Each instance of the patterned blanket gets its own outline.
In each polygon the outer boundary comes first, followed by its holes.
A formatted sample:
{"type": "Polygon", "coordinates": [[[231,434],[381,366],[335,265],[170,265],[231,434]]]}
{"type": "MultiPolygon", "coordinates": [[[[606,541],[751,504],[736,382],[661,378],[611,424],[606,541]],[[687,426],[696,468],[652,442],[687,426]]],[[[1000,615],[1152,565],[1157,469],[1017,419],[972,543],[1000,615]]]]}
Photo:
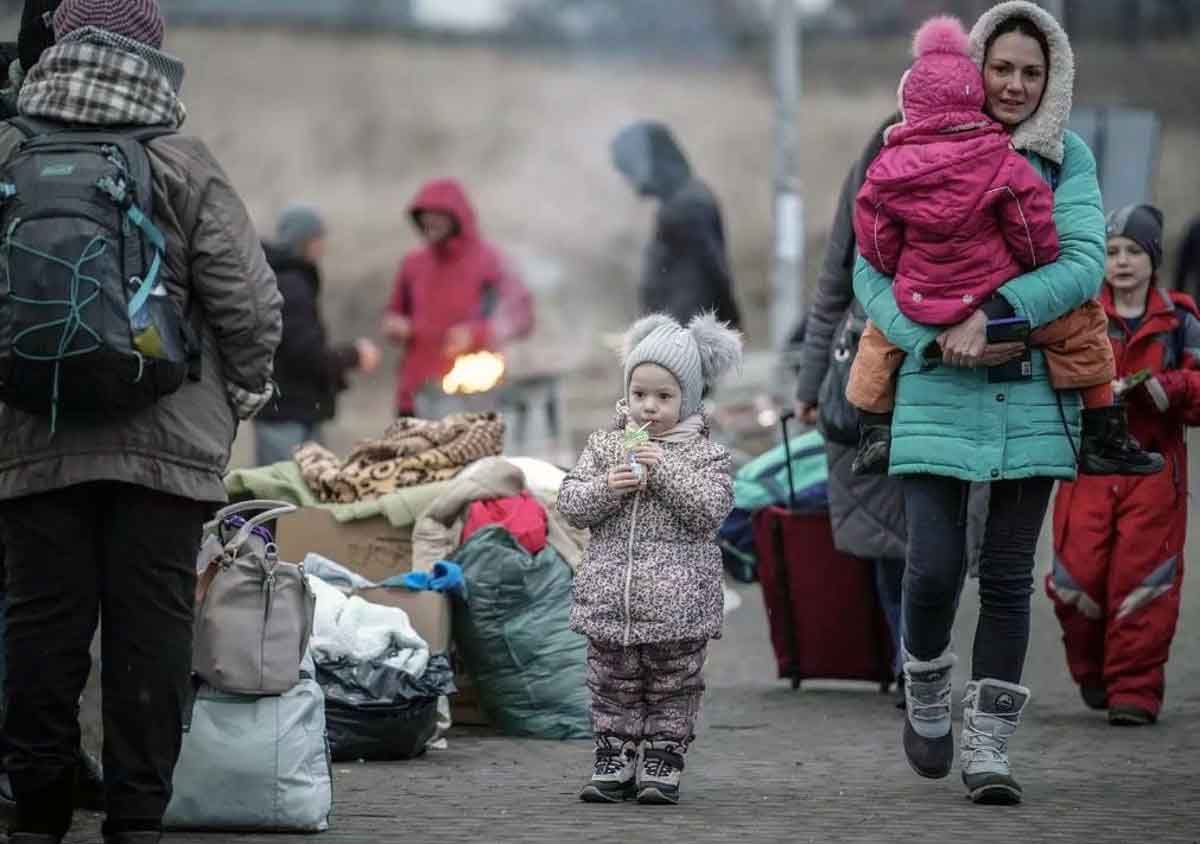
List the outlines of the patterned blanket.
{"type": "Polygon", "coordinates": [[[360,442],[344,462],[326,448],[311,442],[296,451],[295,458],[306,484],[322,502],[346,503],[377,498],[400,489],[454,478],[466,465],[482,458],[502,454],[505,424],[499,415],[492,413],[464,413],[434,421],[412,418],[399,419],[389,427],[382,438],[360,442]]]}

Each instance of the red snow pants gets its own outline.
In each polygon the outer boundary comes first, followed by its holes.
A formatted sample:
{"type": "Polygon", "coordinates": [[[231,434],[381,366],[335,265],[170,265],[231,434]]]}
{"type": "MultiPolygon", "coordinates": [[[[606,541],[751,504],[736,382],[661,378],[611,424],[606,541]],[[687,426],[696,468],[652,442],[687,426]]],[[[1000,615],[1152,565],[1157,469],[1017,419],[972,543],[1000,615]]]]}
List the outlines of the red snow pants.
{"type": "Polygon", "coordinates": [[[1179,613],[1187,514],[1186,482],[1181,463],[1187,453],[1168,456],[1168,467],[1156,475],[1142,477],[1086,476],[1060,486],[1054,508],[1054,564],[1045,584],[1061,625],[1069,668],[1076,683],[1106,688],[1109,705],[1133,705],[1158,715],[1164,695],[1164,669],[1179,613]]]}

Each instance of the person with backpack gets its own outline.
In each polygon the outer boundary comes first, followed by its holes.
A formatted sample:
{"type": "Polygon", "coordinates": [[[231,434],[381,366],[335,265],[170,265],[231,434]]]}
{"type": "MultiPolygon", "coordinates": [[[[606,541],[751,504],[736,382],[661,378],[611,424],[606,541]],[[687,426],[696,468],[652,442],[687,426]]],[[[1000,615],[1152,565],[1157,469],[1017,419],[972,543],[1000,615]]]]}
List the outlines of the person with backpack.
{"type": "Polygon", "coordinates": [[[1156,207],[1135,204],[1113,212],[1108,218],[1107,273],[1101,299],[1109,318],[1109,335],[1118,365],[1117,389],[1128,399],[1130,426],[1140,441],[1164,454],[1168,469],[1148,477],[1083,477],[1060,486],[1054,508],[1054,563],[1044,583],[1061,625],[1069,669],[1087,707],[1106,711],[1110,725],[1139,727],[1157,722],[1165,694],[1164,670],[1179,614],[1188,512],[1186,428],[1200,425],[1200,310],[1190,295],[1157,287],[1163,256],[1163,215],[1156,207]]]}
{"type": "Polygon", "coordinates": [[[906,536],[902,491],[898,480],[882,475],[860,475],[851,471],[855,446],[820,424],[822,389],[835,374],[831,369],[835,353],[854,355],[855,348],[847,341],[858,334],[848,330],[852,324],[861,327],[867,319],[853,298],[852,273],[857,247],[852,221],[854,201],[869,166],[883,145],[883,130],[899,118],[893,114],[876,129],[844,178],[818,278],[817,290],[807,317],[795,394],[794,411],[800,422],[822,428],[827,456],[829,513],[835,547],[841,552],[874,562],[875,588],[894,643],[897,686],[902,684],[900,649],[900,605],[906,536]]]}
{"type": "Polygon", "coordinates": [[[6,550],[9,595],[6,763],[18,805],[9,840],[18,844],[58,843],[70,828],[79,728],[76,705],[90,668],[89,648],[98,621],[102,622],[106,844],[157,843],[181,743],[183,716],[189,700],[196,556],[204,520],[226,497],[223,478],[239,419],[250,418],[272,398],[272,358],[281,335],[281,298],[245,206],[202,141],[177,134],[186,114],[179,97],[183,64],[161,50],[165,25],[156,0],[64,0],[53,17],[55,43],[28,72],[18,98],[19,117],[0,127],[0,230],[7,259],[1,268],[0,321],[8,327],[0,346],[0,538],[6,550]]]}
{"type": "Polygon", "coordinates": [[[322,423],[334,419],[337,411],[337,395],[349,387],[348,376],[353,372],[371,373],[379,363],[380,351],[369,338],[360,338],[353,344],[330,345],[319,305],[322,282],[321,264],[326,248],[326,225],[317,208],[297,202],[285,208],[278,217],[275,240],[263,246],[284,300],[283,336],[275,358],[275,376],[279,389],[277,398],[259,413],[254,422],[256,463],[261,466],[291,460],[294,448],[308,441],[320,442],[322,423]]]}
{"type": "MultiPolygon", "coordinates": [[[[7,84],[0,91],[0,120],[7,120],[17,116],[17,100],[26,72],[36,64],[43,51],[53,43],[53,31],[48,19],[60,4],[61,0],[25,0],[17,41],[0,44],[0,72],[7,84]]],[[[103,776],[99,762],[80,745],[75,794],[76,809],[103,810],[103,776]]],[[[6,681],[5,637],[8,599],[5,592],[4,551],[0,545],[0,708],[2,708],[6,681]]],[[[0,817],[7,819],[16,811],[11,782],[4,768],[4,754],[0,748],[0,817]]]]}

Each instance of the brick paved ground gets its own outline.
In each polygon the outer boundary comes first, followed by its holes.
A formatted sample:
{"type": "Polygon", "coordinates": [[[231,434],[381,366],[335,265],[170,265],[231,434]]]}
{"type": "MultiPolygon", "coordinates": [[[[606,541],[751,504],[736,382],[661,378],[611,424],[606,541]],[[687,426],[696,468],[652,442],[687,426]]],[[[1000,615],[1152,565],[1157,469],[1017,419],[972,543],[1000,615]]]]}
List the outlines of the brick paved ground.
{"type": "MultiPolygon", "coordinates": [[[[684,804],[674,808],[584,805],[575,798],[590,763],[587,744],[505,739],[480,733],[451,735],[450,749],[409,763],[336,766],[336,812],[331,830],[320,839],[331,842],[556,842],[565,841],[692,842],[765,841],[814,842],[1105,842],[1200,843],[1200,578],[1193,573],[1187,581],[1182,619],[1168,671],[1168,700],[1159,726],[1137,730],[1109,729],[1102,716],[1084,709],[1065,674],[1057,627],[1044,594],[1035,595],[1034,635],[1026,677],[1035,697],[1015,744],[1016,764],[1028,798],[1020,808],[978,807],[966,800],[956,772],[944,781],[922,781],[908,770],[899,747],[901,713],[872,689],[806,688],[794,694],[785,683],[775,681],[758,587],[741,588],[744,604],[730,616],[726,638],[714,646],[709,671],[710,687],[700,738],[689,757],[684,804]]],[[[170,843],[298,841],[300,836],[224,836],[173,835],[170,843]]],[[[968,653],[975,595],[970,586],[955,640],[960,653],[968,653]]],[[[97,817],[81,815],[72,842],[97,841],[97,817]]]]}

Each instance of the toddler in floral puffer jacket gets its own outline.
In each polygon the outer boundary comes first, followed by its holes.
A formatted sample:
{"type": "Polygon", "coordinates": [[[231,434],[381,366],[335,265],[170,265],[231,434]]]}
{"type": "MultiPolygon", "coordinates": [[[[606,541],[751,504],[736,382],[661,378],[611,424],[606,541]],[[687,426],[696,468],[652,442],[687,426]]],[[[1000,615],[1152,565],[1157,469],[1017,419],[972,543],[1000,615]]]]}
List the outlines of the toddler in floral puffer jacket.
{"type": "Polygon", "coordinates": [[[596,747],[593,776],[579,796],[588,802],[617,802],[636,796],[641,803],[677,803],[684,754],[694,737],[694,726],[704,688],[702,673],[708,639],[719,636],[723,617],[722,561],[714,536],[734,505],[729,453],[710,441],[701,403],[706,389],[741,360],[742,336],[708,314],[694,318],[686,329],[666,315],[651,315],[636,322],[626,334],[623,353],[625,396],[619,403],[613,427],[592,433],[576,467],[563,479],[557,507],[571,525],[591,529],[591,541],[575,581],[571,628],[589,638],[588,673],[596,747]]]}

